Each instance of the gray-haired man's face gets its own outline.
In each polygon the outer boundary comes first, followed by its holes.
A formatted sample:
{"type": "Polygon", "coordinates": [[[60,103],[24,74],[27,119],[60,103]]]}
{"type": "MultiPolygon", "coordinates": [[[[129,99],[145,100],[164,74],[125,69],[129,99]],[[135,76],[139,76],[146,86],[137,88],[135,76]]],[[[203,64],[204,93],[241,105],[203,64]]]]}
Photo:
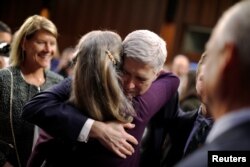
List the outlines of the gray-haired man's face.
{"type": "Polygon", "coordinates": [[[123,87],[125,94],[129,97],[133,97],[144,94],[149,88],[154,80],[157,78],[157,75],[152,67],[148,65],[143,64],[131,58],[125,58],[123,66],[123,73],[122,77],[123,83],[123,87]]]}

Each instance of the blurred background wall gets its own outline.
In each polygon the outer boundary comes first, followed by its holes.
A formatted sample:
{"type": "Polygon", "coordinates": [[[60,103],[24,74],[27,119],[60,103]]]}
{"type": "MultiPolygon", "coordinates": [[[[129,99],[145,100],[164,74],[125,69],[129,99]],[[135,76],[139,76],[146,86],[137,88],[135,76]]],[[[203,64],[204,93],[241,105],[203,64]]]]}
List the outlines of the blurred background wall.
{"type": "Polygon", "coordinates": [[[77,43],[80,36],[92,30],[99,29],[109,29],[114,30],[120,34],[123,38],[130,32],[137,29],[148,29],[153,31],[161,36],[167,41],[168,53],[168,58],[167,62],[171,62],[174,56],[178,54],[186,54],[191,60],[195,62],[199,59],[201,54],[204,50],[204,45],[208,39],[213,27],[224,10],[235,3],[240,0],[0,0],[0,20],[6,22],[11,28],[14,33],[27,17],[34,14],[44,15],[53,21],[56,25],[60,35],[58,39],[59,45],[59,49],[62,50],[67,47],[73,46],[77,43]]]}

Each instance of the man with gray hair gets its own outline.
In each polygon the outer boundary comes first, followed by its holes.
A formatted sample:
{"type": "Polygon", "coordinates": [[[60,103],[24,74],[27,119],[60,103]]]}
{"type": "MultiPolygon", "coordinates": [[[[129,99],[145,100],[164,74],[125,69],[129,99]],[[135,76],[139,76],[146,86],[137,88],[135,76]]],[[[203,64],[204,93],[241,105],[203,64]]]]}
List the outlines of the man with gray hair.
{"type": "Polygon", "coordinates": [[[224,164],[226,165],[241,166],[240,164],[249,166],[249,161],[246,161],[246,154],[238,154],[234,151],[250,151],[250,86],[250,79],[248,75],[250,72],[250,49],[249,45],[250,41],[249,35],[250,29],[250,0],[245,0],[239,2],[227,10],[220,19],[215,27],[206,47],[207,52],[206,71],[205,77],[209,103],[211,109],[211,113],[215,119],[215,123],[208,136],[206,141],[206,145],[186,159],[177,165],[181,167],[186,166],[209,166],[219,166],[224,164]],[[222,155],[218,152],[214,153],[209,151],[227,151],[222,155]],[[245,163],[243,162],[245,157],[245,163]]]}
{"type": "Polygon", "coordinates": [[[124,58],[123,71],[123,86],[126,96],[132,97],[144,94],[149,88],[154,80],[158,77],[162,70],[167,57],[166,43],[156,34],[150,31],[146,30],[137,30],[127,35],[123,42],[123,54],[124,58]]]}

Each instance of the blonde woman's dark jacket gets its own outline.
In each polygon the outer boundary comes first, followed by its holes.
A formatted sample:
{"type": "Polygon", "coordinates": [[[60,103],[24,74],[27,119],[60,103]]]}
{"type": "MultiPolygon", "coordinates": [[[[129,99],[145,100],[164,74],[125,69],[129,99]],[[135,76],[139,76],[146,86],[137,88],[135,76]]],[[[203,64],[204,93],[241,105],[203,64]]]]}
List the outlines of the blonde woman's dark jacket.
{"type": "Polygon", "coordinates": [[[11,80],[11,76],[10,72],[6,69],[1,69],[0,72],[0,167],[7,161],[11,162],[14,166],[18,166],[17,164],[15,151],[11,148],[14,144],[10,123],[11,119],[13,123],[13,127],[17,149],[20,159],[22,166],[25,167],[28,159],[31,153],[33,143],[34,131],[34,125],[29,123],[21,118],[22,110],[24,104],[40,91],[44,90],[60,82],[63,78],[59,75],[55,73],[48,70],[45,71],[45,83],[38,90],[38,87],[33,85],[28,84],[23,78],[20,71],[19,67],[9,67],[9,69],[13,75],[13,85],[12,112],[12,116],[10,119],[10,106],[11,80]]]}

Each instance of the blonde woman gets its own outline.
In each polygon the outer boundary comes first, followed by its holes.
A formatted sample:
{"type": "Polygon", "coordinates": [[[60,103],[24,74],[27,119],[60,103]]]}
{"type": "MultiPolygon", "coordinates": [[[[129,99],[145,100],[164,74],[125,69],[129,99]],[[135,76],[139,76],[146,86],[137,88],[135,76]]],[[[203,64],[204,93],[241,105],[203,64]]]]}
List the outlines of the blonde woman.
{"type": "Polygon", "coordinates": [[[50,61],[57,51],[57,28],[51,21],[43,17],[35,15],[26,19],[15,35],[11,45],[10,60],[11,66],[8,68],[0,70],[0,166],[21,166],[25,167],[29,156],[31,152],[34,138],[34,126],[28,123],[21,118],[22,106],[37,93],[61,81],[63,78],[57,74],[47,70],[50,65],[50,61]]]}

